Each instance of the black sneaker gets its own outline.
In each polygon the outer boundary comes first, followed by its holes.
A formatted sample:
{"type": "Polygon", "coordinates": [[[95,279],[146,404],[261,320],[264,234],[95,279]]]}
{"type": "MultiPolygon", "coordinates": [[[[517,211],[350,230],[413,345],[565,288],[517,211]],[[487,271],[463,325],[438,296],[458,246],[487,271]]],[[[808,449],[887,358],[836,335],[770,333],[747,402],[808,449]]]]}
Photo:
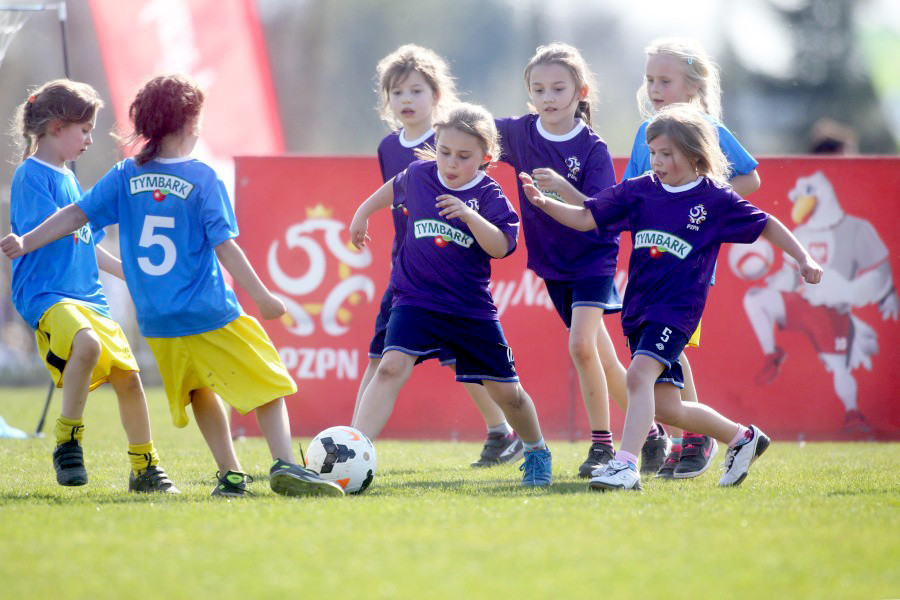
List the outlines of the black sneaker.
{"type": "Polygon", "coordinates": [[[655,424],[658,431],[657,437],[648,437],[643,444],[641,451],[641,458],[640,473],[646,475],[656,475],[664,463],[669,450],[670,442],[668,436],[659,424],[655,424]]]}
{"type": "Polygon", "coordinates": [[[88,476],[84,464],[82,447],[74,438],[57,446],[53,453],[53,461],[56,472],[57,481],[60,485],[67,486],[76,486],[85,485],[88,481],[88,476]]]}
{"type": "Polygon", "coordinates": [[[578,474],[580,478],[591,478],[593,471],[605,465],[611,460],[615,458],[615,454],[612,445],[596,442],[590,446],[587,459],[580,465],[578,474]]]}
{"type": "Polygon", "coordinates": [[[155,466],[150,466],[138,475],[131,474],[129,480],[129,492],[136,492],[140,493],[157,492],[173,494],[179,494],[180,492],[161,467],[155,466]]]}
{"type": "Polygon", "coordinates": [[[485,441],[479,460],[470,464],[473,467],[490,467],[505,463],[515,462],[521,459],[524,454],[524,446],[521,440],[515,432],[508,434],[504,434],[497,432],[489,432],[485,441]]]}
{"type": "Polygon", "coordinates": [[[344,496],[344,489],[336,483],[321,479],[315,471],[279,459],[274,462],[270,470],[270,487],[276,493],[287,496],[344,496]]]}
{"type": "Polygon", "coordinates": [[[682,448],[681,444],[673,444],[662,466],[656,474],[656,478],[667,479],[673,479],[675,468],[678,462],[682,448]]]}
{"type": "Polygon", "coordinates": [[[707,436],[693,433],[684,432],[682,452],[674,471],[674,477],[680,479],[697,477],[703,474],[710,466],[717,451],[717,444],[716,440],[707,436]]]}
{"type": "Polygon", "coordinates": [[[254,495],[248,490],[246,490],[246,484],[253,481],[252,477],[244,473],[229,470],[225,474],[221,475],[217,472],[218,481],[217,485],[210,496],[239,497],[246,495],[254,495]]]}

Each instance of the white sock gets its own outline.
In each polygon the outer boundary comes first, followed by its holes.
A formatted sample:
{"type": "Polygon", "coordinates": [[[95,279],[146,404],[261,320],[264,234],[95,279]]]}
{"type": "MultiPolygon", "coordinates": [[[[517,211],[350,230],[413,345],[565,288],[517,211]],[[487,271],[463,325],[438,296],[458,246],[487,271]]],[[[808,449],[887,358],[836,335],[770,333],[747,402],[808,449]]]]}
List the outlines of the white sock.
{"type": "Polygon", "coordinates": [[[494,426],[488,428],[488,433],[502,433],[503,435],[507,435],[511,434],[513,430],[505,420],[501,424],[494,426]]]}

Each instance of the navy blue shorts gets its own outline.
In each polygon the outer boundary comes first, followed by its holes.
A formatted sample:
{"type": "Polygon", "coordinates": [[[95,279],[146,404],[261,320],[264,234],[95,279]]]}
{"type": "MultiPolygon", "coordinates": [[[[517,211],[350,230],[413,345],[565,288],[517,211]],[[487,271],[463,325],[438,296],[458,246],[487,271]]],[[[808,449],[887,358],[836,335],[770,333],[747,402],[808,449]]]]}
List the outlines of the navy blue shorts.
{"type": "MultiPolygon", "coordinates": [[[[394,295],[390,285],[385,291],[381,301],[378,314],[376,318],[374,335],[371,341],[368,354],[369,358],[381,358],[383,354],[387,329],[387,325],[390,317],[394,295]]],[[[456,365],[456,357],[448,350],[443,349],[439,352],[431,355],[420,357],[416,363],[432,358],[438,358],[442,366],[456,365]]]]}
{"type": "Polygon", "coordinates": [[[653,322],[646,322],[639,329],[628,336],[628,345],[632,353],[632,358],[638,354],[648,355],[665,366],[656,383],[670,383],[680,388],[684,388],[684,378],[681,365],[678,359],[688,341],[688,336],[682,332],[661,323],[653,322]]]}
{"type": "Polygon", "coordinates": [[[438,312],[415,306],[396,306],[391,312],[386,335],[384,351],[396,351],[422,358],[440,356],[442,351],[450,351],[456,358],[456,381],[480,383],[484,380],[503,382],[518,382],[512,351],[508,345],[499,322],[495,320],[467,318],[438,312]]]}
{"type": "Polygon", "coordinates": [[[572,314],[572,308],[580,306],[590,306],[601,308],[607,313],[614,313],[622,310],[622,300],[615,285],[614,276],[600,276],[568,281],[556,280],[545,280],[545,284],[551,299],[558,313],[563,320],[567,328],[571,328],[572,314]]]}

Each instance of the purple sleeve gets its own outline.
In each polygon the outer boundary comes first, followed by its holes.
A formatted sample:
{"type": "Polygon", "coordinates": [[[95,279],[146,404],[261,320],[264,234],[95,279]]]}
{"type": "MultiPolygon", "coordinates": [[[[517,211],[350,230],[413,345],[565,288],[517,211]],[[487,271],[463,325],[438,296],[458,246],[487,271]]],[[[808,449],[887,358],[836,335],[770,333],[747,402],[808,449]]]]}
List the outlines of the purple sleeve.
{"type": "Polygon", "coordinates": [[[406,192],[409,175],[409,171],[414,167],[411,165],[392,178],[393,195],[394,194],[393,206],[398,206],[401,204],[405,203],[406,192]]]}
{"type": "Polygon", "coordinates": [[[585,166],[585,175],[581,192],[588,197],[593,197],[603,190],[615,185],[616,181],[612,160],[607,148],[606,144],[601,142],[597,144],[589,156],[585,166]]]}
{"type": "Polygon", "coordinates": [[[511,129],[510,125],[513,120],[514,119],[511,117],[495,119],[496,126],[499,134],[501,151],[497,161],[506,163],[512,165],[513,156],[512,155],[509,136],[511,129]]]}
{"type": "Polygon", "coordinates": [[[731,190],[727,190],[725,199],[722,208],[723,216],[720,220],[718,226],[718,238],[720,242],[743,243],[752,243],[760,236],[767,223],[769,215],[743,199],[731,190]]]}
{"type": "Polygon", "coordinates": [[[595,196],[586,200],[584,205],[591,213],[597,225],[598,230],[602,232],[616,233],[630,229],[628,210],[629,205],[623,183],[604,189],[595,196]]]}
{"type": "Polygon", "coordinates": [[[518,215],[498,185],[492,185],[486,192],[482,200],[481,216],[494,225],[507,236],[509,243],[508,251],[505,256],[510,255],[516,248],[520,224],[518,215]]]}

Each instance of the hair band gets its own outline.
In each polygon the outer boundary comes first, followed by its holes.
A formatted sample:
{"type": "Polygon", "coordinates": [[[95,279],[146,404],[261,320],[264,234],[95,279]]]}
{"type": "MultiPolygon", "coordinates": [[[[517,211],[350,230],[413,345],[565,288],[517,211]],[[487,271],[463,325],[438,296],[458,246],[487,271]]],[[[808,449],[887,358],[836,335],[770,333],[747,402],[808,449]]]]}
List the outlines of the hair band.
{"type": "Polygon", "coordinates": [[[687,62],[690,66],[693,62],[693,60],[691,56],[688,56],[687,58],[687,62]]]}
{"type": "Polygon", "coordinates": [[[32,95],[28,98],[27,102],[32,104],[34,103],[36,99],[36,95],[32,95]]]}

